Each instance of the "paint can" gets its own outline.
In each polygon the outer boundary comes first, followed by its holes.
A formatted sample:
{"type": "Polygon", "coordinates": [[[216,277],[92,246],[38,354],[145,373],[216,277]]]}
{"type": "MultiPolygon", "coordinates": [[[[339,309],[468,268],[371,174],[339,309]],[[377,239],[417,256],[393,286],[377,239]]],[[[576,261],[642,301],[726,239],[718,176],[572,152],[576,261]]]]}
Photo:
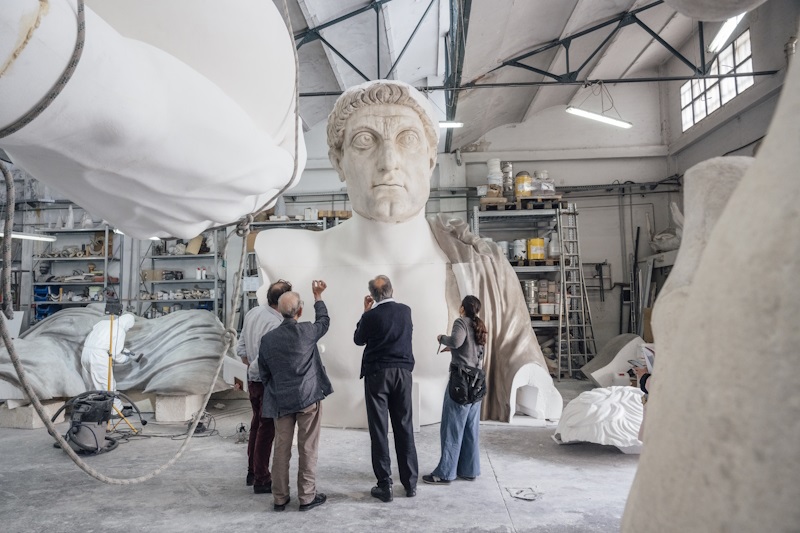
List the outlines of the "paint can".
{"type": "Polygon", "coordinates": [[[507,241],[497,241],[496,244],[500,247],[501,251],[508,260],[509,257],[509,242],[507,241]]]}
{"type": "Polygon", "coordinates": [[[509,202],[514,202],[515,198],[515,184],[512,163],[510,162],[503,162],[501,167],[503,178],[503,195],[509,202]]]}
{"type": "Polygon", "coordinates": [[[526,280],[521,282],[525,299],[530,314],[536,314],[538,311],[538,286],[536,280],[526,280]]]}
{"type": "Polygon", "coordinates": [[[541,259],[545,259],[545,246],[544,239],[540,238],[532,238],[527,240],[527,258],[531,260],[541,259]]]}
{"type": "Polygon", "coordinates": [[[517,198],[522,197],[530,197],[532,193],[532,186],[533,180],[530,174],[526,171],[518,172],[515,178],[515,193],[517,198]]]}
{"type": "Polygon", "coordinates": [[[527,245],[526,239],[518,239],[513,241],[513,260],[522,260],[526,259],[527,245]]]}

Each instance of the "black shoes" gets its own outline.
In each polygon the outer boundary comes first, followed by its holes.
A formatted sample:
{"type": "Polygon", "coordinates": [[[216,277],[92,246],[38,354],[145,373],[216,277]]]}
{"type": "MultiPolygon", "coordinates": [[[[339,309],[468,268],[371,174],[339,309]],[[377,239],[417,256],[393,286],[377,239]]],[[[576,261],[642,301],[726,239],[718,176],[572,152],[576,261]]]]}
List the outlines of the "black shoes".
{"type": "Polygon", "coordinates": [[[259,494],[272,493],[272,483],[270,482],[268,483],[263,485],[259,485],[257,484],[253,485],[253,491],[255,494],[259,494]]]}
{"type": "Polygon", "coordinates": [[[326,495],[322,493],[317,493],[314,499],[310,503],[306,504],[301,504],[299,507],[299,511],[307,511],[312,509],[325,503],[327,499],[326,495]]]}
{"type": "Polygon", "coordinates": [[[393,493],[391,485],[384,487],[376,486],[371,489],[371,496],[372,496],[384,502],[391,502],[393,499],[393,493]]]}
{"type": "Polygon", "coordinates": [[[475,477],[465,476],[458,475],[457,477],[460,479],[467,481],[473,481],[476,479],[475,477]]]}
{"type": "Polygon", "coordinates": [[[449,480],[445,480],[431,474],[427,475],[424,475],[422,479],[425,483],[439,485],[448,485],[451,483],[449,480]]]}
{"type": "Polygon", "coordinates": [[[246,477],[246,485],[249,486],[253,486],[254,482],[254,474],[252,473],[248,473],[246,477]]]}
{"type": "Polygon", "coordinates": [[[274,503],[273,507],[274,511],[279,512],[281,512],[285,510],[286,506],[291,500],[290,496],[283,504],[280,504],[274,503]]]}
{"type": "Polygon", "coordinates": [[[416,488],[406,488],[406,496],[410,498],[416,496],[416,488]]]}

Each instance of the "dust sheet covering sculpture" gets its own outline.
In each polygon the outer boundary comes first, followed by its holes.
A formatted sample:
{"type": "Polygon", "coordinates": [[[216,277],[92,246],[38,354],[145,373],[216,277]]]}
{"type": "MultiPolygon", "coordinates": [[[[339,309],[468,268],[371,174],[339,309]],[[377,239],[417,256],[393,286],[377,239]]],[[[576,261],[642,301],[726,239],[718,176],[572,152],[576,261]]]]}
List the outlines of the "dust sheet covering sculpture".
{"type": "MultiPolygon", "coordinates": [[[[653,325],[658,354],[644,432],[644,449],[623,518],[623,531],[641,533],[664,531],[797,531],[800,520],[800,463],[797,445],[800,440],[800,374],[797,369],[800,340],[800,292],[795,278],[800,268],[800,153],[797,148],[800,137],[800,70],[795,60],[789,67],[782,93],[767,135],[756,158],[733,193],[708,240],[684,296],[680,315],[660,310],[661,300],[656,303],[653,325]],[[670,338],[665,351],[658,343],[670,338]]],[[[687,206],[685,239],[689,239],[690,210],[687,206]]]]}
{"type": "MultiPolygon", "coordinates": [[[[127,364],[114,366],[114,375],[119,391],[139,391],[164,395],[189,395],[202,394],[207,391],[218,362],[220,353],[224,348],[223,327],[213,314],[203,310],[175,312],[160,318],[149,320],[137,317],[134,325],[127,333],[125,344],[132,352],[145,354],[139,361],[134,360],[127,364]]],[[[32,386],[42,400],[73,397],[93,387],[82,378],[81,355],[84,342],[95,324],[103,318],[103,305],[91,304],[85,308],[65,309],[44,320],[22,334],[14,343],[32,386]]],[[[0,348],[0,379],[19,387],[18,379],[5,347],[0,348]]],[[[214,390],[223,390],[231,387],[218,378],[214,390]]]]}
{"type": "MultiPolygon", "coordinates": [[[[291,182],[295,160],[295,67],[292,40],[274,3],[257,0],[212,1],[208,0],[124,0],[89,2],[101,16],[86,6],[86,36],[82,56],[70,81],[44,112],[17,132],[0,138],[0,145],[15,163],[37,178],[134,237],[169,236],[192,238],[211,226],[230,223],[259,208],[291,182]]],[[[0,132],[17,121],[51,91],[70,60],[77,40],[76,0],[19,0],[2,4],[0,24],[0,132]]],[[[301,132],[298,145],[298,178],[305,164],[305,149],[301,132]]]]}
{"type": "Polygon", "coordinates": [[[436,161],[438,130],[423,96],[412,87],[401,82],[383,80],[351,88],[340,97],[327,123],[331,162],[346,183],[354,212],[352,219],[325,232],[300,232],[281,228],[259,233],[254,246],[265,281],[287,279],[296,287],[310,286],[311,280],[323,275],[330,285],[328,298],[331,326],[324,343],[323,361],[337,393],[329,398],[324,421],[325,425],[366,427],[362,383],[358,378],[362,351],[353,344],[353,331],[362,311],[368,281],[381,273],[392,279],[395,299],[411,307],[414,324],[413,344],[416,363],[413,376],[420,390],[420,424],[438,423],[441,415],[441,398],[447,382],[449,358],[436,356],[436,338],[455,318],[463,295],[474,294],[484,303],[483,316],[490,334],[487,349],[489,388],[483,414],[486,418],[508,420],[516,406],[516,387],[528,387],[527,409],[541,418],[558,419],[563,403],[548,373],[529,318],[515,273],[497,246],[488,244],[468,232],[464,222],[437,218],[428,222],[424,210],[430,191],[429,181],[436,161]]]}

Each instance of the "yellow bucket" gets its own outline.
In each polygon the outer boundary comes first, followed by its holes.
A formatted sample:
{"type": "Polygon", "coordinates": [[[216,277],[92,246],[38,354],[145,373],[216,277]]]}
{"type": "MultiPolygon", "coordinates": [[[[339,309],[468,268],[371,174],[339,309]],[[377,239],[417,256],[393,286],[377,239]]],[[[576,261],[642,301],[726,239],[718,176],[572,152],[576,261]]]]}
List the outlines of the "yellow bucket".
{"type": "Polygon", "coordinates": [[[527,240],[527,256],[529,260],[534,259],[545,259],[545,242],[543,238],[532,238],[527,240]]]}
{"type": "Polygon", "coordinates": [[[517,174],[515,178],[515,191],[516,197],[529,197],[532,195],[533,183],[533,179],[529,173],[523,171],[517,174]]]}

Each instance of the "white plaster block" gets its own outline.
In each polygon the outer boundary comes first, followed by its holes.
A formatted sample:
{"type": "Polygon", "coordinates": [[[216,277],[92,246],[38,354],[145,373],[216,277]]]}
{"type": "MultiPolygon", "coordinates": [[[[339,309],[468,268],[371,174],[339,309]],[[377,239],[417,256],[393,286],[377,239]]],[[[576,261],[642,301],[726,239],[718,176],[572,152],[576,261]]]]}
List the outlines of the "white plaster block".
{"type": "MultiPolygon", "coordinates": [[[[8,405],[4,404],[0,406],[0,427],[7,428],[30,429],[36,429],[46,427],[35,411],[32,405],[10,408],[8,405]]],[[[42,403],[46,416],[50,418],[63,406],[65,402],[60,400],[46,401],[42,403]]],[[[54,423],[60,423],[64,421],[64,415],[62,411],[54,423]]]]}
{"type": "Polygon", "coordinates": [[[230,357],[225,357],[223,361],[222,378],[224,382],[232,386],[236,385],[237,380],[241,383],[242,389],[246,392],[248,392],[247,366],[240,360],[230,357]]]}
{"type": "Polygon", "coordinates": [[[25,400],[27,403],[27,398],[23,391],[23,390],[7,381],[0,379],[0,399],[5,400],[25,400]]]}
{"type": "Polygon", "coordinates": [[[185,422],[191,419],[196,412],[203,408],[203,395],[171,396],[164,396],[156,395],[155,418],[157,422],[185,422]]]}

